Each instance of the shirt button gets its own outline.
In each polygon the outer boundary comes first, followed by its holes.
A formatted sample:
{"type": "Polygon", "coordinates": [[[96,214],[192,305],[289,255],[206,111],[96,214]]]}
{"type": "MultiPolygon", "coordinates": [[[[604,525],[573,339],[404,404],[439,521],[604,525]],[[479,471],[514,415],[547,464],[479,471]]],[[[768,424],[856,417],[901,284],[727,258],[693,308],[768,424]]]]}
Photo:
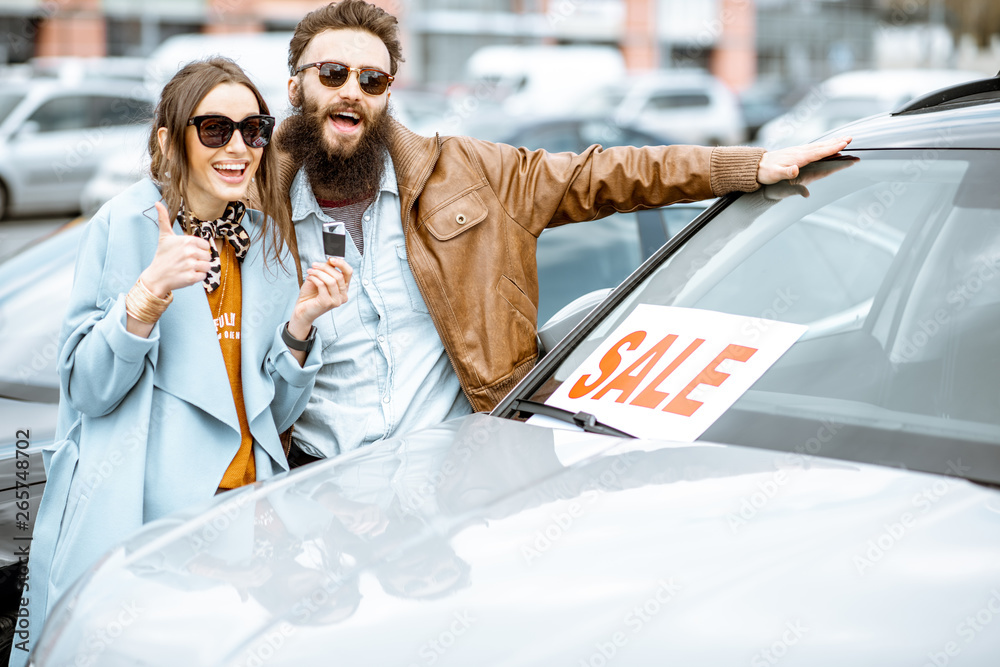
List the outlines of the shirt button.
{"type": "Polygon", "coordinates": [[[368,279],[364,279],[363,278],[362,283],[364,286],[368,286],[369,285],[369,281],[368,279]]]}
{"type": "Polygon", "coordinates": [[[388,404],[390,400],[391,399],[387,396],[382,399],[382,400],[384,404],[388,404]]]}
{"type": "Polygon", "coordinates": [[[378,336],[378,341],[380,342],[384,342],[385,340],[385,336],[381,335],[378,336]]]}
{"type": "Polygon", "coordinates": [[[363,219],[365,220],[363,221],[368,221],[370,220],[370,216],[369,215],[365,215],[363,219]]]}

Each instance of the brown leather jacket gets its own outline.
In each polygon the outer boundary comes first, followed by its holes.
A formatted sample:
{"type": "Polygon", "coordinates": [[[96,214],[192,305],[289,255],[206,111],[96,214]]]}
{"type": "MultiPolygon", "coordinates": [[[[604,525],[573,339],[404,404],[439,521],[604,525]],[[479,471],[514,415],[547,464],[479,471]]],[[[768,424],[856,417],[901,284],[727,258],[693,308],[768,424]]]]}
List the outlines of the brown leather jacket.
{"type": "MultiPolygon", "coordinates": [[[[396,174],[410,267],[462,387],[474,410],[490,410],[533,368],[537,357],[536,340],[538,288],[535,250],[537,237],[546,227],[598,219],[611,214],[718,196],[733,191],[754,191],[757,187],[756,174],[762,148],[708,148],[688,146],[600,148],[594,145],[579,155],[527,150],[465,137],[422,137],[393,122],[390,151],[396,174]]],[[[287,192],[299,167],[286,157],[282,161],[282,185],[287,192]]]]}

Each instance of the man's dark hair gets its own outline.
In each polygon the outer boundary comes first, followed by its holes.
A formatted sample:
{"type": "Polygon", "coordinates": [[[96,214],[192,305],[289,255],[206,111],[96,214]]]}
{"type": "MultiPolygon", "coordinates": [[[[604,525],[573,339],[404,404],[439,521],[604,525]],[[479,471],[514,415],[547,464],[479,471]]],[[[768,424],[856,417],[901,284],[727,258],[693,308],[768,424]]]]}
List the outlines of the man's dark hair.
{"type": "Polygon", "coordinates": [[[289,55],[288,62],[290,73],[294,76],[299,60],[313,38],[324,31],[332,29],[358,29],[369,32],[381,40],[386,47],[390,58],[390,74],[395,75],[398,68],[398,63],[403,61],[398,31],[398,23],[396,18],[382,9],[363,0],[342,0],[315,10],[306,15],[298,24],[289,45],[289,55]]]}

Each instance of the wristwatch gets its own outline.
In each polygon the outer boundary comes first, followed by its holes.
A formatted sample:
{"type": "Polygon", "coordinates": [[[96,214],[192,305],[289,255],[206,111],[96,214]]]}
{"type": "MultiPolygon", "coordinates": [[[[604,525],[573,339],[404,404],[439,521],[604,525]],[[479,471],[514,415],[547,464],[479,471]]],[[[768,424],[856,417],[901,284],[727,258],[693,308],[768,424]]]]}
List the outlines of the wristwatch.
{"type": "Polygon", "coordinates": [[[284,343],[292,350],[304,352],[308,354],[314,342],[316,333],[316,327],[312,326],[305,340],[300,340],[292,336],[288,330],[288,322],[282,329],[281,336],[284,343]]]}

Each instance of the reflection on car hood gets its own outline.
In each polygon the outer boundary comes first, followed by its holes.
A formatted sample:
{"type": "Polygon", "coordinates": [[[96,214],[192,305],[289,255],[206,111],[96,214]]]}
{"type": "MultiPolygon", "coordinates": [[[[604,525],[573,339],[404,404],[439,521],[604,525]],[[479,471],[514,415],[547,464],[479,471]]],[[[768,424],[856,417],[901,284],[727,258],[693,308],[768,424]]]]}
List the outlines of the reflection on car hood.
{"type": "Polygon", "coordinates": [[[542,428],[482,415],[474,415],[218,497],[210,511],[158,521],[104,559],[58,606],[40,639],[38,664],[66,664],[84,655],[99,664],[304,665],[323,659],[339,665],[647,664],[764,665],[924,664],[927,654],[958,649],[964,665],[993,665],[1000,650],[1000,617],[974,631],[965,618],[1000,608],[1000,494],[959,479],[733,446],[628,440],[542,428]]]}
{"type": "Polygon", "coordinates": [[[0,395],[0,422],[6,429],[0,433],[0,527],[0,568],[17,562],[30,543],[31,532],[46,479],[41,450],[53,442],[57,412],[57,404],[27,402],[7,399],[0,395]],[[27,516],[27,523],[22,521],[27,516]]]}

